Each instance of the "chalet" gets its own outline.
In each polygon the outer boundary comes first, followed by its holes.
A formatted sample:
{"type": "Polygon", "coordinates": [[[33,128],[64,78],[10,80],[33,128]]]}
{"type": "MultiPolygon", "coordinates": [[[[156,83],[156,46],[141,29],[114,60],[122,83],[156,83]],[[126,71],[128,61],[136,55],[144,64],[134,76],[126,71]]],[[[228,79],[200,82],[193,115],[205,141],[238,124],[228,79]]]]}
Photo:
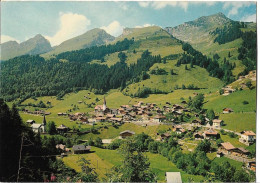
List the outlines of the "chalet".
{"type": "Polygon", "coordinates": [[[110,114],[112,114],[117,115],[118,113],[118,109],[110,109],[110,114]]]}
{"type": "Polygon", "coordinates": [[[83,118],[83,116],[79,118],[81,122],[83,122],[87,123],[88,122],[88,118],[84,116],[83,118]]]}
{"type": "Polygon", "coordinates": [[[78,116],[83,116],[85,114],[83,113],[78,112],[74,114],[75,116],[80,117],[78,116]]]}
{"type": "Polygon", "coordinates": [[[178,134],[182,134],[186,132],[187,131],[183,128],[179,129],[178,128],[175,132],[178,134]]]}
{"type": "Polygon", "coordinates": [[[194,138],[195,140],[199,140],[204,139],[204,137],[202,133],[203,132],[198,132],[194,134],[194,138]]]}
{"type": "Polygon", "coordinates": [[[143,101],[139,101],[138,104],[138,106],[140,106],[144,104],[144,102],[143,101]]]}
{"type": "Polygon", "coordinates": [[[46,120],[45,115],[44,115],[42,124],[38,124],[34,123],[31,125],[32,131],[34,131],[36,133],[45,133],[46,131],[46,120]]]}
{"type": "Polygon", "coordinates": [[[135,132],[128,130],[124,130],[126,131],[122,131],[120,134],[120,136],[123,140],[124,139],[131,136],[135,134],[135,132]]]}
{"type": "Polygon", "coordinates": [[[96,122],[105,122],[107,118],[105,117],[96,117],[96,122]]]}
{"type": "Polygon", "coordinates": [[[249,161],[247,164],[247,168],[255,172],[256,172],[256,162],[254,161],[249,161]]]}
{"type": "Polygon", "coordinates": [[[65,133],[70,129],[68,127],[62,124],[58,127],[57,126],[57,131],[60,133],[65,133]]]}
{"type": "Polygon", "coordinates": [[[50,113],[52,112],[46,112],[43,114],[48,115],[52,114],[50,113]]]}
{"type": "Polygon", "coordinates": [[[182,183],[181,175],[180,172],[166,172],[166,182],[169,183],[182,183]]]}
{"type": "Polygon", "coordinates": [[[156,115],[153,119],[154,122],[161,122],[165,120],[166,120],[166,116],[164,116],[160,115],[162,116],[156,115]]]}
{"type": "Polygon", "coordinates": [[[166,132],[160,135],[160,140],[162,140],[162,141],[169,138],[170,136],[171,138],[171,134],[168,132],[166,132]]]}
{"type": "Polygon", "coordinates": [[[187,102],[185,101],[180,102],[183,104],[187,104],[187,102]]]}
{"type": "Polygon", "coordinates": [[[121,118],[116,118],[114,117],[109,119],[111,120],[109,121],[113,122],[122,123],[123,119],[121,118]]]}
{"type": "Polygon", "coordinates": [[[224,142],[226,143],[221,143],[220,147],[219,148],[219,152],[222,152],[224,154],[231,154],[232,152],[232,150],[237,149],[229,142],[224,142]]]}
{"type": "Polygon", "coordinates": [[[248,147],[251,143],[252,145],[255,141],[255,138],[256,134],[252,131],[245,131],[241,132],[241,138],[239,138],[239,141],[242,143],[246,144],[248,147]]]}
{"type": "Polygon", "coordinates": [[[218,128],[220,128],[223,124],[223,120],[218,119],[214,119],[212,120],[213,124],[213,127],[218,128]]]}
{"type": "Polygon", "coordinates": [[[192,126],[197,126],[201,125],[201,120],[197,119],[194,119],[192,122],[192,126]]]}
{"type": "Polygon", "coordinates": [[[210,129],[206,131],[203,133],[204,138],[207,139],[214,138],[218,138],[219,136],[218,132],[213,130],[214,129],[210,129]]]}
{"type": "Polygon", "coordinates": [[[72,148],[74,154],[83,154],[89,152],[91,148],[91,146],[79,145],[74,145],[72,148]]]}
{"type": "Polygon", "coordinates": [[[221,143],[221,146],[219,147],[219,151],[223,153],[224,154],[226,154],[234,156],[242,157],[247,158],[248,154],[249,156],[249,151],[241,147],[237,148],[233,146],[230,142],[224,142],[226,143],[221,143]]]}
{"type": "Polygon", "coordinates": [[[106,114],[107,118],[114,118],[115,116],[115,114],[107,114],[107,116],[106,114]]]}
{"type": "Polygon", "coordinates": [[[65,150],[66,145],[61,144],[57,144],[56,146],[56,150],[57,149],[65,150]]]}
{"type": "Polygon", "coordinates": [[[27,120],[26,123],[31,125],[36,122],[33,120],[27,120]]]}
{"type": "Polygon", "coordinates": [[[217,151],[216,156],[217,157],[219,158],[223,156],[224,155],[221,151],[217,151]]]}
{"type": "Polygon", "coordinates": [[[224,92],[224,94],[222,95],[226,96],[234,92],[235,90],[229,87],[225,87],[227,88],[223,88],[224,92]]]}
{"type": "Polygon", "coordinates": [[[225,114],[233,112],[234,111],[230,108],[224,108],[223,110],[223,114],[225,114]]]}
{"type": "Polygon", "coordinates": [[[129,108],[129,105],[121,105],[120,107],[125,109],[129,108]]]}

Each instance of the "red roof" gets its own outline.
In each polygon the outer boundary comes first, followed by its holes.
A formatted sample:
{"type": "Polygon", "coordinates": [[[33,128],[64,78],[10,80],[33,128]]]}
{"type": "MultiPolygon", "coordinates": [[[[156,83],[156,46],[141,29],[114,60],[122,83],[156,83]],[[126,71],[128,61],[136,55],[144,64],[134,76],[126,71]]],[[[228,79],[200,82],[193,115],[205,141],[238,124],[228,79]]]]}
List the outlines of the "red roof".
{"type": "Polygon", "coordinates": [[[244,133],[242,133],[243,135],[250,136],[255,136],[256,134],[252,131],[244,131],[244,133]]]}
{"type": "Polygon", "coordinates": [[[102,109],[103,107],[103,105],[98,105],[94,108],[97,109],[102,109]]]}
{"type": "Polygon", "coordinates": [[[227,150],[237,149],[229,142],[224,142],[226,143],[221,143],[222,146],[227,150]]]}

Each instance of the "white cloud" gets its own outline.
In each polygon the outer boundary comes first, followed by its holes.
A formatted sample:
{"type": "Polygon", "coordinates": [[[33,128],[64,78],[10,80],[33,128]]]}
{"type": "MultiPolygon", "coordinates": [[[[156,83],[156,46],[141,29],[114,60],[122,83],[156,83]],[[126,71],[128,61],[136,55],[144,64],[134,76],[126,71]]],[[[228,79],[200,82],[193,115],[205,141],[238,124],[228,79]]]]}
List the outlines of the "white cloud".
{"type": "Polygon", "coordinates": [[[116,37],[122,34],[123,30],[124,27],[117,21],[116,20],[112,22],[107,26],[102,26],[101,29],[103,29],[108,33],[116,37]]]}
{"type": "Polygon", "coordinates": [[[139,6],[144,7],[148,7],[150,4],[151,3],[146,1],[144,2],[138,2],[139,6]]]}
{"type": "Polygon", "coordinates": [[[248,15],[241,18],[241,21],[246,22],[256,22],[256,14],[251,14],[253,15],[248,15]]]}
{"type": "Polygon", "coordinates": [[[247,7],[254,4],[256,3],[254,2],[245,1],[241,2],[243,1],[235,2],[233,1],[229,2],[225,2],[223,6],[224,9],[232,8],[229,10],[228,17],[232,15],[236,15],[237,14],[239,9],[245,7],[247,7]]]}
{"type": "Polygon", "coordinates": [[[145,24],[141,26],[135,26],[135,28],[142,28],[152,26],[155,24],[145,24]]]}
{"type": "Polygon", "coordinates": [[[6,35],[1,35],[1,43],[4,43],[10,41],[15,41],[19,43],[20,43],[20,41],[10,36],[6,35]]]}
{"type": "Polygon", "coordinates": [[[83,15],[70,13],[60,13],[60,27],[59,29],[54,36],[45,36],[50,42],[52,46],[58,45],[64,41],[72,38],[81,34],[85,33],[87,30],[87,26],[91,24],[91,22],[88,18],[83,15]]]}
{"type": "Polygon", "coordinates": [[[152,7],[152,8],[157,10],[162,9],[168,6],[176,7],[180,7],[181,8],[186,12],[188,8],[189,4],[189,3],[200,4],[206,4],[207,6],[211,6],[215,4],[216,2],[207,1],[203,2],[204,1],[199,2],[195,1],[196,2],[189,1],[191,2],[185,1],[155,1],[153,2],[146,1],[142,2],[138,2],[139,6],[146,8],[148,7],[152,7]]]}

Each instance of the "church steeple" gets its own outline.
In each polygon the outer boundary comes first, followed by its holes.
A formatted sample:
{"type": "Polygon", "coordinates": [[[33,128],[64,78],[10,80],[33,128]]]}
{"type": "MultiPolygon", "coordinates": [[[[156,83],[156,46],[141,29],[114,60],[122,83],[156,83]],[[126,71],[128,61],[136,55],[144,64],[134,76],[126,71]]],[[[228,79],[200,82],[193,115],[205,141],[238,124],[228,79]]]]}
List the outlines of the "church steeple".
{"type": "Polygon", "coordinates": [[[105,96],[104,96],[103,109],[103,111],[105,111],[107,107],[106,108],[106,103],[105,96]]]}
{"type": "Polygon", "coordinates": [[[41,124],[46,125],[46,120],[45,115],[44,113],[43,123],[41,124]]]}

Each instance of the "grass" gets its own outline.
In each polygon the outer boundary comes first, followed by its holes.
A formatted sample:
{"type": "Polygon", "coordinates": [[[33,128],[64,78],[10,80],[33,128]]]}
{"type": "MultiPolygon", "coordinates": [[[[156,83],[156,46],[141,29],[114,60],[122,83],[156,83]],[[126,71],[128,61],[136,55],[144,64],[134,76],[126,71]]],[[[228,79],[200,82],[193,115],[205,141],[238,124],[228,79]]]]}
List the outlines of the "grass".
{"type": "Polygon", "coordinates": [[[98,137],[102,138],[103,139],[113,139],[119,136],[120,132],[127,130],[133,131],[136,133],[134,134],[139,134],[143,132],[155,138],[156,138],[156,133],[160,130],[166,130],[170,128],[172,126],[164,125],[150,126],[144,127],[130,123],[126,123],[116,128],[112,126],[109,126],[108,129],[103,128],[100,132],[100,134],[95,134],[91,133],[80,136],[80,139],[86,140],[91,139],[89,138],[95,139],[98,137]]]}
{"type": "Polygon", "coordinates": [[[216,158],[212,161],[217,163],[219,163],[217,164],[227,161],[238,170],[241,170],[242,168],[243,163],[241,162],[236,161],[225,157],[219,157],[221,158],[216,158]]]}
{"type": "Polygon", "coordinates": [[[249,112],[245,113],[236,113],[224,114],[220,114],[219,118],[223,120],[226,125],[226,126],[221,127],[223,128],[239,132],[246,130],[251,130],[255,132],[256,132],[256,113],[254,112],[249,112]]]}
{"type": "Polygon", "coordinates": [[[237,91],[227,96],[216,94],[206,97],[208,98],[205,99],[209,101],[203,106],[207,109],[214,109],[215,112],[222,113],[223,108],[227,108],[225,107],[232,108],[236,113],[241,112],[254,112],[256,109],[256,89],[254,89],[250,90],[246,89],[247,90],[237,91]],[[250,103],[245,105],[244,106],[243,101],[247,101],[250,103]]]}
{"type": "MultiPolygon", "coordinates": [[[[92,149],[93,153],[78,155],[69,155],[68,157],[64,157],[63,160],[66,165],[74,169],[80,173],[81,169],[77,161],[82,157],[86,158],[86,159],[90,160],[91,164],[91,167],[95,168],[95,170],[98,174],[99,175],[99,179],[105,178],[105,174],[110,171],[113,166],[116,165],[120,165],[122,161],[123,160],[121,156],[117,151],[118,150],[113,150],[101,149],[96,147],[92,147],[92,149]]],[[[164,157],[158,154],[146,153],[144,154],[149,158],[151,170],[157,174],[158,181],[161,182],[165,182],[165,173],[168,172],[181,172],[181,174],[183,182],[187,182],[189,177],[193,178],[195,182],[199,182],[205,179],[204,178],[203,176],[193,175],[188,174],[181,170],[176,167],[173,163],[169,161],[164,157]]]]}
{"type": "Polygon", "coordinates": [[[181,65],[180,67],[176,67],[175,65],[177,61],[175,60],[168,60],[166,64],[161,63],[157,63],[153,65],[150,69],[150,71],[154,69],[159,68],[164,69],[169,74],[165,75],[154,75],[150,74],[150,79],[148,79],[135,83],[128,85],[124,91],[124,92],[128,94],[132,94],[137,92],[139,88],[147,87],[153,89],[158,89],[162,91],[169,92],[173,91],[174,90],[176,85],[178,85],[178,87],[182,87],[183,83],[187,88],[187,86],[192,84],[200,88],[206,88],[208,93],[209,91],[214,92],[223,86],[223,82],[216,78],[212,77],[209,76],[208,72],[204,69],[197,66],[194,66],[194,68],[190,68],[189,64],[188,66],[189,70],[185,70],[185,65],[181,65]],[[178,75],[171,75],[170,72],[171,68],[172,69],[174,70],[172,71],[178,75]]]}
{"type": "Polygon", "coordinates": [[[234,146],[238,148],[239,147],[244,147],[242,148],[248,147],[244,144],[239,142],[239,137],[240,139],[239,135],[237,138],[232,138],[227,135],[224,135],[220,134],[221,138],[224,142],[229,142],[234,146]]]}

